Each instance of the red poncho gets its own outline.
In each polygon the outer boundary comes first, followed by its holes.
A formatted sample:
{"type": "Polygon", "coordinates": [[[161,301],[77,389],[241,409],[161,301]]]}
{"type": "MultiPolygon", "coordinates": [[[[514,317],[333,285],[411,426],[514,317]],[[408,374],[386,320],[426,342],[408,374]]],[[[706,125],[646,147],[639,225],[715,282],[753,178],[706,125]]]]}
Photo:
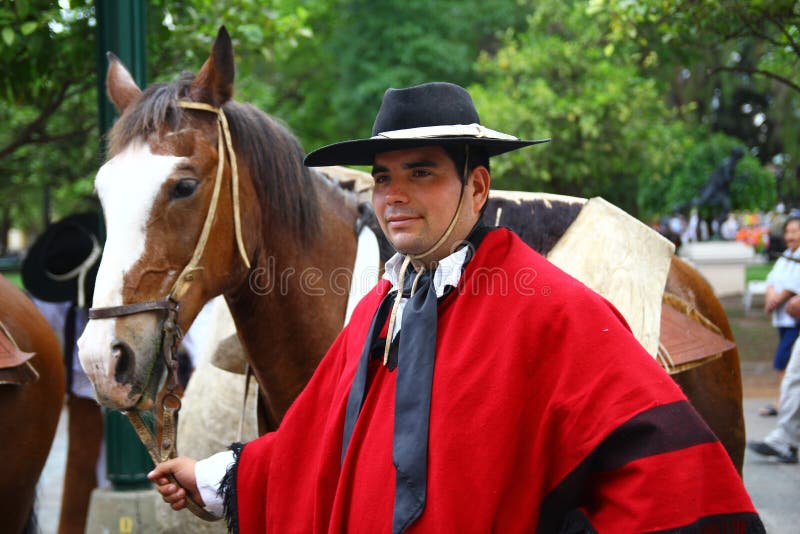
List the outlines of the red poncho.
{"type": "MultiPolygon", "coordinates": [[[[764,531],[741,481],[723,447],[689,405],[681,391],[632,336],[622,318],[608,302],[545,260],[510,232],[502,229],[489,232],[466,268],[457,289],[441,300],[430,416],[427,501],[421,516],[406,532],[556,532],[563,528],[592,528],[600,532],[641,532],[683,528],[732,527],[735,532],[764,531]]],[[[396,373],[378,364],[372,367],[368,389],[343,465],[340,459],[345,407],[371,318],[390,285],[383,280],[360,304],[277,430],[245,445],[236,468],[238,523],[241,532],[313,533],[374,533],[390,531],[396,479],[391,455],[396,373]]]]}

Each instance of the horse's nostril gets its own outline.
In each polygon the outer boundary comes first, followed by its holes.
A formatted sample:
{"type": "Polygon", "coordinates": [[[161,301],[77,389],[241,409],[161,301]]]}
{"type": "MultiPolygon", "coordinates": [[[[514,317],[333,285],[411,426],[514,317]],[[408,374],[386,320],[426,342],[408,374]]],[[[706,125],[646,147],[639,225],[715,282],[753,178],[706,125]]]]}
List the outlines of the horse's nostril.
{"type": "Polygon", "coordinates": [[[123,384],[130,383],[134,369],[134,363],[133,352],[127,344],[122,342],[116,342],[111,347],[113,360],[116,362],[115,371],[115,379],[118,383],[123,384]]]}

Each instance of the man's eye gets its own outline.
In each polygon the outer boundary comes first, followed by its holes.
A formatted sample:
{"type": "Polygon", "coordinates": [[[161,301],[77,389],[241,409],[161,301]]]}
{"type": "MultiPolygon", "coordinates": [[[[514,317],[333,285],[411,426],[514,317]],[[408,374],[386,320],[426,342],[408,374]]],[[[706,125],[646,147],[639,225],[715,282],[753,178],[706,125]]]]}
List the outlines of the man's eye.
{"type": "Polygon", "coordinates": [[[423,169],[415,169],[413,173],[414,178],[415,177],[425,177],[430,175],[431,174],[429,170],[423,169]]]}
{"type": "Polygon", "coordinates": [[[389,178],[388,175],[376,175],[372,177],[376,185],[377,184],[382,184],[388,182],[389,178]]]}
{"type": "Polygon", "coordinates": [[[195,192],[199,183],[195,178],[185,178],[180,180],[172,186],[169,195],[171,200],[187,198],[195,192]]]}

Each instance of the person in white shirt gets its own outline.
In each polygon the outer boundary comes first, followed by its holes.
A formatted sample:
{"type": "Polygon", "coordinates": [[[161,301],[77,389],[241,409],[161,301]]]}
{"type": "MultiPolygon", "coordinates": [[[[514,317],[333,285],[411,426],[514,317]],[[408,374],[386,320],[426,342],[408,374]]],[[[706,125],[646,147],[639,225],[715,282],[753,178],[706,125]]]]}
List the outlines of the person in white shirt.
{"type": "MultiPolygon", "coordinates": [[[[764,311],[772,314],[772,325],[778,329],[779,341],[774,358],[773,367],[778,373],[779,380],[783,379],[784,372],[788,364],[792,348],[800,332],[797,325],[797,320],[786,312],[786,302],[800,292],[800,217],[788,217],[783,226],[783,233],[787,248],[777,261],[767,277],[767,284],[764,311]]],[[[763,416],[777,416],[777,402],[766,406],[759,412],[763,416]]]]}

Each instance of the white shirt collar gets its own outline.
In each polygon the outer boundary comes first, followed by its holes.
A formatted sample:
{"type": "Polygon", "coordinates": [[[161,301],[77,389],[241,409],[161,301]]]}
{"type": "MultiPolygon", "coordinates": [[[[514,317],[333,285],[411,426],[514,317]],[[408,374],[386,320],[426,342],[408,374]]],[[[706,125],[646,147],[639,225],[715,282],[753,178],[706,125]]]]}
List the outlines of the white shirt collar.
{"type": "MultiPolygon", "coordinates": [[[[433,282],[437,297],[442,297],[447,286],[456,287],[461,277],[464,264],[467,258],[468,247],[461,247],[460,249],[439,261],[433,278],[433,282]]],[[[392,288],[396,288],[399,279],[400,269],[404,259],[403,254],[397,253],[386,262],[383,278],[387,280],[392,284],[392,288]]]]}
{"type": "Polygon", "coordinates": [[[800,247],[799,247],[793,252],[789,249],[788,248],[784,251],[783,256],[798,259],[800,259],[800,247]]]}

